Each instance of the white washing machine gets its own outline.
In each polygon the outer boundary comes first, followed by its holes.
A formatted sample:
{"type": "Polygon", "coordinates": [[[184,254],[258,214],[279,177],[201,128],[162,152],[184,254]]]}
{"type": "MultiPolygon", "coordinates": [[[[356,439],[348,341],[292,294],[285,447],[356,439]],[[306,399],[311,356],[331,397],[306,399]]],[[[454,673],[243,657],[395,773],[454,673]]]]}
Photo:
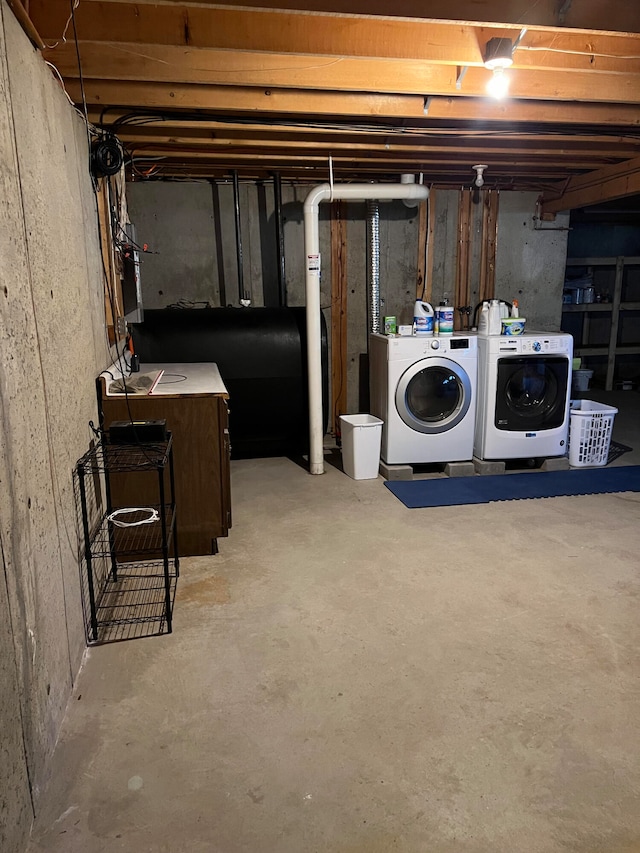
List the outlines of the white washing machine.
{"type": "Polygon", "coordinates": [[[477,340],[475,336],[461,335],[437,337],[398,337],[372,334],[370,338],[370,385],[372,414],[383,420],[381,458],[388,464],[415,464],[472,460],[473,451],[477,374],[477,340]]]}
{"type": "Polygon", "coordinates": [[[573,339],[566,333],[529,332],[519,337],[498,336],[478,338],[478,399],[474,455],[480,459],[495,460],[561,456],[566,453],[568,437],[573,339]]]}

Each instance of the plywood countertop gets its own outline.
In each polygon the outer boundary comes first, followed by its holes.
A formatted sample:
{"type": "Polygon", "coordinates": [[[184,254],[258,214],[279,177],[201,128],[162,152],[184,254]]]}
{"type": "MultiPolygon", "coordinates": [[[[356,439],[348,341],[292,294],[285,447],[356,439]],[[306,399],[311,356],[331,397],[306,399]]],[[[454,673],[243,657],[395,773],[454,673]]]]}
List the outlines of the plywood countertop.
{"type": "MultiPolygon", "coordinates": [[[[130,375],[132,379],[141,374],[154,374],[159,377],[153,386],[150,392],[136,393],[135,396],[165,396],[172,397],[209,395],[213,394],[228,397],[228,392],[220,375],[217,364],[209,362],[203,363],[141,363],[139,373],[130,375]]],[[[104,394],[108,397],[124,397],[123,392],[111,392],[110,387],[113,380],[122,378],[122,371],[119,364],[115,363],[100,375],[104,385],[104,394]]]]}

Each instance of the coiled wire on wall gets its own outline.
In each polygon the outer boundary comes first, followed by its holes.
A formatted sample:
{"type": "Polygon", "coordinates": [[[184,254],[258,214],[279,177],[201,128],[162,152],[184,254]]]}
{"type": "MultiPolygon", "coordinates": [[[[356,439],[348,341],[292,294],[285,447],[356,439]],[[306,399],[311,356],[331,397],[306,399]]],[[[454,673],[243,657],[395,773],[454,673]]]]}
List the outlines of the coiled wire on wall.
{"type": "Polygon", "coordinates": [[[379,206],[377,200],[368,200],[366,204],[367,222],[367,278],[369,298],[369,331],[374,332],[380,332],[380,247],[379,224],[379,206]]]}
{"type": "Polygon", "coordinates": [[[118,138],[114,135],[106,132],[93,142],[91,146],[91,167],[93,174],[97,177],[104,177],[116,175],[120,170],[124,161],[124,153],[122,144],[118,138]]]}

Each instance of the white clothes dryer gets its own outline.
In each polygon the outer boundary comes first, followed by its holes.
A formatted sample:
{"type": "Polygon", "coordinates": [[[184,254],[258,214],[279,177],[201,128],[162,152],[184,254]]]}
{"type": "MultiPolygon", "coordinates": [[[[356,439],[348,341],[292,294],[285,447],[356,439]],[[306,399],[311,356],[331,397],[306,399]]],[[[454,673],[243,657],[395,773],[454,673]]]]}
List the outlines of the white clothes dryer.
{"type": "Polygon", "coordinates": [[[498,460],[561,456],[566,454],[569,428],[571,375],[573,344],[572,336],[561,332],[529,332],[517,337],[502,336],[478,337],[478,400],[474,455],[483,460],[498,460]]]}
{"type": "Polygon", "coordinates": [[[477,374],[477,340],[476,336],[460,335],[437,337],[399,337],[371,334],[370,339],[370,385],[372,414],[383,420],[381,458],[388,464],[416,464],[471,460],[473,453],[477,374]]]}

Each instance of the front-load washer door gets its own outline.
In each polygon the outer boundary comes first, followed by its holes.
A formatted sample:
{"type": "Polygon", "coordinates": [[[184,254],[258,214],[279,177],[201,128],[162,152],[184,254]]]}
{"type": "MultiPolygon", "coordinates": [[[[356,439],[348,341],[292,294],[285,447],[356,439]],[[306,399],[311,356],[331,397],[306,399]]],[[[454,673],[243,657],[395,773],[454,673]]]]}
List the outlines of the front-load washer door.
{"type": "Polygon", "coordinates": [[[566,357],[556,356],[523,356],[498,359],[495,416],[495,425],[497,429],[509,431],[537,431],[557,428],[562,426],[565,420],[569,367],[569,361],[566,357]]]}
{"type": "Polygon", "coordinates": [[[402,374],[398,383],[395,396],[396,408],[402,420],[412,429],[427,434],[435,434],[447,432],[461,422],[467,413],[471,404],[472,390],[470,378],[462,366],[446,358],[432,357],[415,363],[402,374]]]}

